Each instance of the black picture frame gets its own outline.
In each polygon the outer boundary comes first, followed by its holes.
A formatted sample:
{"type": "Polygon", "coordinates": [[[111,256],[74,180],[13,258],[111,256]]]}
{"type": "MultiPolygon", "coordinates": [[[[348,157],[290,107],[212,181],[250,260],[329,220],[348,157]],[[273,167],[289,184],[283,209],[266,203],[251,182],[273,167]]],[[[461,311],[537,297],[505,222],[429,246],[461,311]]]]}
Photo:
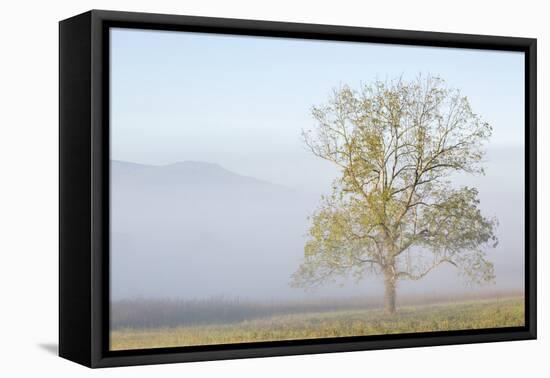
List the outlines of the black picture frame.
{"type": "Polygon", "coordinates": [[[59,22],[59,186],[60,220],[59,229],[59,356],[90,367],[100,367],[319,353],[535,339],[536,335],[536,153],[536,39],[352,27],[154,14],[93,10],[59,22]],[[328,40],[511,51],[525,52],[525,317],[525,326],[521,327],[336,338],[152,349],[120,351],[109,351],[109,86],[109,46],[108,31],[110,27],[181,31],[328,40]]]}

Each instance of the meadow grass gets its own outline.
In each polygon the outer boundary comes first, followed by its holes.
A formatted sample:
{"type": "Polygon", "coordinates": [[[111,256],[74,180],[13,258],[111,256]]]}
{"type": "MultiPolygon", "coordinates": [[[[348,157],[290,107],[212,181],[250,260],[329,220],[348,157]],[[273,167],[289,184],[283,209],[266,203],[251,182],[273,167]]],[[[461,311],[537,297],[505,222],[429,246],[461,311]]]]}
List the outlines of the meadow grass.
{"type": "Polygon", "coordinates": [[[235,323],[139,329],[133,328],[116,329],[111,332],[111,350],[122,350],[182,346],[203,345],[322,338],[370,335],[492,328],[524,326],[524,303],[522,297],[506,298],[464,301],[459,303],[448,303],[401,307],[395,315],[387,315],[380,309],[345,310],[279,315],[248,320],[235,323]]]}

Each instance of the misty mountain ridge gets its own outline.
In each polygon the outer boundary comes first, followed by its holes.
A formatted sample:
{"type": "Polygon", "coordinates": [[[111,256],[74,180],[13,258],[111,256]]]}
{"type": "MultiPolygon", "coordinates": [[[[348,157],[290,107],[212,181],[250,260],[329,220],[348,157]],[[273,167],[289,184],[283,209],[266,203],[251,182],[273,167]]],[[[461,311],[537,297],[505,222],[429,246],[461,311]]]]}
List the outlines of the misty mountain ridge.
{"type": "Polygon", "coordinates": [[[119,175],[123,175],[128,180],[130,175],[138,178],[154,180],[161,180],[157,182],[167,181],[171,184],[178,182],[182,184],[202,184],[245,185],[270,186],[275,187],[281,190],[291,190],[282,185],[269,182],[265,180],[239,174],[231,171],[223,167],[219,164],[201,161],[184,161],[161,165],[148,165],[137,163],[116,160],[112,160],[111,164],[112,178],[116,180],[119,175]]]}
{"type": "Polygon", "coordinates": [[[191,173],[197,173],[215,175],[225,175],[229,174],[241,176],[222,167],[221,164],[202,161],[180,161],[172,163],[159,165],[153,165],[117,160],[111,160],[111,169],[132,172],[143,170],[164,170],[178,171],[182,174],[191,173]]]}

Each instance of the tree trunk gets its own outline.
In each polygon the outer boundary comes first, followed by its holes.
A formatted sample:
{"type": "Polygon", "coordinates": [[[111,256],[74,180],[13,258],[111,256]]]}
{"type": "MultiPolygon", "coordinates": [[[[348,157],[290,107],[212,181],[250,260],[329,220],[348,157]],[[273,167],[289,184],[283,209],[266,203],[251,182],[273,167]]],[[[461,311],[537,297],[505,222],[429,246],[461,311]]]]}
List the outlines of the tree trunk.
{"type": "Polygon", "coordinates": [[[396,281],[392,272],[389,269],[384,272],[385,296],[385,311],[389,314],[395,314],[396,310],[396,281]]]}

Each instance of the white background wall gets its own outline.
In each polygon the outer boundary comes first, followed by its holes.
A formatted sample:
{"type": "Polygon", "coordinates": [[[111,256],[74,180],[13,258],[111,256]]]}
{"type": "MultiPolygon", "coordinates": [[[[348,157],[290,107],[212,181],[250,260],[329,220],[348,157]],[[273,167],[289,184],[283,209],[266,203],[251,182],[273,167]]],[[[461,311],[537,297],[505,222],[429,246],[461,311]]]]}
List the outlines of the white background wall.
{"type": "Polygon", "coordinates": [[[408,1],[304,1],[294,0],[246,1],[201,0],[171,1],[165,0],[27,1],[21,0],[4,2],[0,27],[0,231],[0,376],[9,377],[41,375],[74,377],[95,376],[123,377],[170,376],[232,377],[239,376],[291,377],[296,376],[334,377],[381,376],[439,377],[544,375],[548,373],[548,357],[550,328],[543,318],[548,312],[548,302],[542,299],[550,280],[541,273],[550,269],[544,253],[549,246],[548,219],[543,213],[550,210],[550,201],[543,195],[549,188],[549,176],[544,167],[550,160],[550,149],[543,150],[549,138],[545,125],[548,113],[544,106],[550,87],[549,76],[545,73],[550,49],[550,30],[544,1],[486,1],[464,0],[451,2],[418,0],[408,1]],[[54,356],[57,340],[58,154],[57,66],[58,62],[58,21],[92,8],[332,24],[437,31],[535,37],[539,39],[538,121],[539,129],[539,341],[534,341],[347,353],[110,369],[92,371],[54,356]]]}

